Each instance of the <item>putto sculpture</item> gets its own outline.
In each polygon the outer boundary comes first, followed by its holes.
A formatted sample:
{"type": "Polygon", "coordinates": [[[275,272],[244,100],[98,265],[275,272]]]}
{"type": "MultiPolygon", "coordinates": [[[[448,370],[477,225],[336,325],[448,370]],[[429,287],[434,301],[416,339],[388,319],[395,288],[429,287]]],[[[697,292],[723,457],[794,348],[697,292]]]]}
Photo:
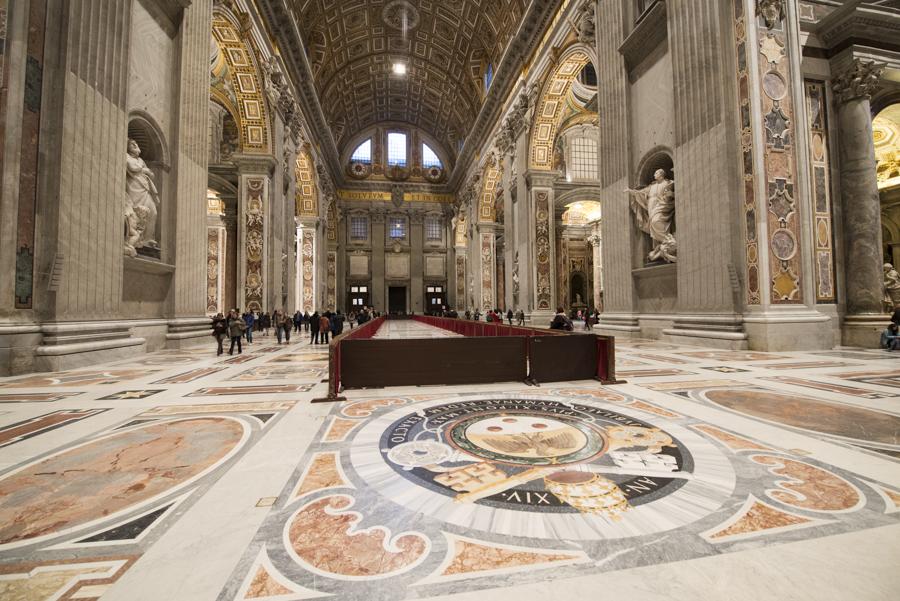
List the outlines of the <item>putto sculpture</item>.
{"type": "Polygon", "coordinates": [[[648,186],[638,189],[625,189],[630,196],[630,205],[638,226],[642,231],[650,235],[653,242],[653,248],[649,253],[647,258],[648,262],[656,262],[660,260],[671,263],[676,262],[677,248],[676,240],[672,232],[674,224],[675,210],[674,181],[667,178],[664,169],[657,169],[654,174],[654,181],[648,186]]]}
{"type": "Polygon", "coordinates": [[[126,166],[126,193],[124,204],[125,238],[124,253],[132,257],[137,256],[137,249],[142,248],[158,249],[159,245],[156,236],[159,199],[157,189],[153,181],[153,173],[140,156],[141,151],[136,141],[129,138],[127,147],[126,166]]]}

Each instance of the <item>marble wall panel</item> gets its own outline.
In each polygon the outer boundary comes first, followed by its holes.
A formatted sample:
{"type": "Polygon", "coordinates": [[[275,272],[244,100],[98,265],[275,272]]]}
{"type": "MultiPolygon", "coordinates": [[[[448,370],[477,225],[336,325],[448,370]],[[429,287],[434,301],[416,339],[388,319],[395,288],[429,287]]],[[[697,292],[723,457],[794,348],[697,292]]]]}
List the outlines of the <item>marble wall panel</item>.
{"type": "Polygon", "coordinates": [[[813,206],[815,217],[814,227],[816,287],[816,301],[829,303],[836,301],[833,244],[832,207],[828,129],[827,99],[824,82],[807,80],[805,86],[806,107],[809,124],[809,135],[813,206]]]}

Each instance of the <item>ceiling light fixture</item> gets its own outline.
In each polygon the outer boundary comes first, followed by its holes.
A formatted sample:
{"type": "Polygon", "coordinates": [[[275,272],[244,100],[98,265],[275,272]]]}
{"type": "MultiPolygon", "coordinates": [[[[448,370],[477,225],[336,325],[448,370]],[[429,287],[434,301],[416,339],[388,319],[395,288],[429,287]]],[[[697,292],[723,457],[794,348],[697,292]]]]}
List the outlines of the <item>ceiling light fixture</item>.
{"type": "Polygon", "coordinates": [[[406,74],[407,70],[407,64],[400,62],[395,62],[392,66],[393,73],[396,75],[402,76],[406,74]]]}

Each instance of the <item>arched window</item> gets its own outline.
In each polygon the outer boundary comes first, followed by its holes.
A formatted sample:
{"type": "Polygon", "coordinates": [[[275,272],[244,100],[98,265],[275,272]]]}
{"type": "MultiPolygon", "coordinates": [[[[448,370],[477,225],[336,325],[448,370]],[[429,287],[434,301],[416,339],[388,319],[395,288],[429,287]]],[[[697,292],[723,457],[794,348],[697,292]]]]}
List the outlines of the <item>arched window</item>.
{"type": "Polygon", "coordinates": [[[484,88],[485,92],[487,92],[492,82],[493,76],[493,66],[489,63],[485,69],[484,78],[484,88]]]}
{"type": "Polygon", "coordinates": [[[570,137],[569,179],[581,180],[598,179],[598,145],[596,140],[590,137],[570,137]]]}
{"type": "Polygon", "coordinates": [[[351,156],[351,162],[356,162],[370,164],[372,159],[371,155],[372,153],[372,139],[368,139],[356,148],[351,156]]]}
{"type": "Polygon", "coordinates": [[[394,166],[405,167],[407,163],[407,137],[405,133],[397,132],[390,132],[387,137],[388,145],[388,166],[394,166]]]}
{"type": "Polygon", "coordinates": [[[436,154],[428,145],[423,143],[422,150],[422,166],[426,168],[436,167],[438,168],[442,168],[442,163],[436,154]]]}
{"type": "Polygon", "coordinates": [[[595,88],[597,87],[597,73],[592,63],[588,62],[582,69],[579,74],[578,79],[581,84],[588,87],[595,88]]]}

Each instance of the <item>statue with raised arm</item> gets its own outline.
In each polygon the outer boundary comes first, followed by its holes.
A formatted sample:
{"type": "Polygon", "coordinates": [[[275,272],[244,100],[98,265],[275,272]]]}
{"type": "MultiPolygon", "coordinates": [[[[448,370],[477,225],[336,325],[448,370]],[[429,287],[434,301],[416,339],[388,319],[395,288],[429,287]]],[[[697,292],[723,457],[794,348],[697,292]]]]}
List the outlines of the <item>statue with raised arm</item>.
{"type": "Polygon", "coordinates": [[[889,313],[900,306],[900,273],[895,269],[891,263],[886,263],[883,265],[884,279],[884,305],[885,311],[889,313]]]}
{"type": "Polygon", "coordinates": [[[647,258],[650,263],[660,260],[672,263],[676,262],[677,248],[676,240],[672,232],[674,224],[675,211],[674,198],[674,181],[667,178],[664,169],[658,169],[654,174],[654,181],[648,186],[638,189],[626,189],[630,196],[630,203],[631,209],[635,216],[639,229],[650,235],[653,242],[653,248],[647,258]]]}
{"type": "Polygon", "coordinates": [[[127,195],[125,211],[126,223],[126,252],[130,246],[135,249],[145,247],[159,249],[156,233],[159,199],[157,190],[153,180],[153,173],[140,157],[141,151],[135,140],[129,138],[126,162],[126,191],[127,195]],[[139,235],[135,235],[139,230],[139,235]]]}

